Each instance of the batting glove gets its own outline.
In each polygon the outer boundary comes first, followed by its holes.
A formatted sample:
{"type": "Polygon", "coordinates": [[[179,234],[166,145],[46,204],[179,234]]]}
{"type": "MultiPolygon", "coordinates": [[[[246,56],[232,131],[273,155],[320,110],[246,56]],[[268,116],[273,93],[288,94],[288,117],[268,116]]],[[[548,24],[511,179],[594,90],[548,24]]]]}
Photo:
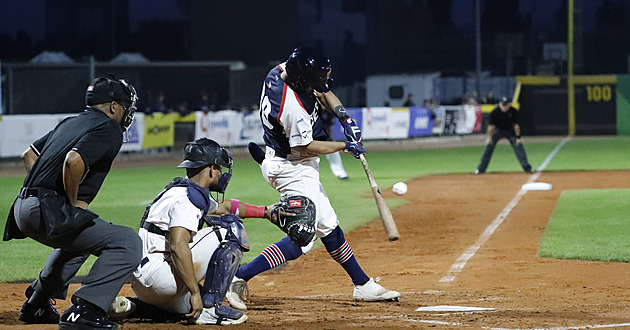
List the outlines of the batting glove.
{"type": "Polygon", "coordinates": [[[341,124],[344,130],[344,133],[348,141],[355,142],[361,142],[362,134],[361,130],[360,129],[356,123],[352,118],[348,117],[341,124]]]}
{"type": "Polygon", "coordinates": [[[366,154],[366,150],[364,148],[362,143],[352,142],[346,141],[345,143],[345,147],[344,152],[349,153],[351,153],[354,157],[358,159],[358,157],[359,159],[361,154],[366,154]]]}

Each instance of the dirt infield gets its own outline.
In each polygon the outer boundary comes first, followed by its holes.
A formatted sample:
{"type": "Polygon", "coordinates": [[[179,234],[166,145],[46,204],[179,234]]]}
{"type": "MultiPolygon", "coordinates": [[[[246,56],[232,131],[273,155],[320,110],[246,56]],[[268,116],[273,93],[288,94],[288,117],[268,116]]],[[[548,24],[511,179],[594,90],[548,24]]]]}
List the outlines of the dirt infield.
{"type": "MultiPolygon", "coordinates": [[[[630,188],[630,171],[605,171],[600,172],[542,173],[537,181],[551,183],[554,189],[548,191],[530,191],[524,194],[502,223],[467,262],[451,283],[440,281],[460,256],[475,244],[484,231],[503,211],[531,175],[525,174],[446,175],[425,177],[409,182],[409,193],[400,197],[384,191],[387,198],[403,198],[410,203],[392,212],[402,234],[398,242],[387,242],[379,220],[346,235],[360,263],[369,275],[381,278],[381,285],[403,292],[401,301],[393,303],[366,303],[353,301],[351,282],[340,266],[331,259],[323,249],[311,252],[279,271],[264,273],[249,282],[251,292],[247,324],[230,327],[237,329],[265,329],[428,328],[449,329],[498,328],[502,329],[539,328],[571,329],[597,327],[630,327],[630,298],[627,275],[630,265],[623,263],[588,262],[545,259],[536,257],[540,237],[562,191],[589,188],[630,188]],[[415,311],[417,308],[438,305],[492,308],[488,311],[466,312],[415,311]]],[[[0,328],[56,329],[56,325],[40,326],[26,326],[17,320],[26,284],[0,284],[0,328]]],[[[121,329],[167,329],[184,328],[183,324],[122,323],[121,329]]],[[[57,301],[57,307],[62,311],[69,305],[69,301],[57,301]]],[[[128,285],[123,288],[123,295],[133,295],[128,285]]]]}

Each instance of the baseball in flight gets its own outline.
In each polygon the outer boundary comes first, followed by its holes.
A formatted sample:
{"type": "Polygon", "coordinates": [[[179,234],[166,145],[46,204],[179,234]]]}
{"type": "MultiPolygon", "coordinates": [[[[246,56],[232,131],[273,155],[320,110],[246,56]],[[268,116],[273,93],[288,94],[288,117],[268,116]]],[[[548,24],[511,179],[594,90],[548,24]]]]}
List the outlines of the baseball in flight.
{"type": "Polygon", "coordinates": [[[392,190],[395,194],[400,195],[404,195],[407,191],[407,185],[403,182],[398,182],[393,185],[392,190]]]}

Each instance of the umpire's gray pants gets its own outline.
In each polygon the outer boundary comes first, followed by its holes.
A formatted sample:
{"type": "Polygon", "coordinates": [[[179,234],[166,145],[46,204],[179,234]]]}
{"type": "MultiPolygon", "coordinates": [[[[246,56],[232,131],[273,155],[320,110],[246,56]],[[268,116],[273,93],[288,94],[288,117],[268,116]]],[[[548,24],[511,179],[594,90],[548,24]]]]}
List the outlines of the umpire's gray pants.
{"type": "Polygon", "coordinates": [[[18,197],[14,209],[14,214],[18,226],[23,233],[43,244],[54,247],[37,279],[31,285],[35,290],[53,298],[65,299],[69,283],[91,253],[98,257],[90,271],[83,281],[81,286],[73,295],[100,307],[105,311],[109,309],[116,296],[131,274],[138,266],[142,257],[142,247],[140,238],[134,230],[130,228],[109,223],[100,218],[95,219],[93,224],[75,235],[60,241],[48,241],[45,236],[45,225],[41,217],[38,197],[29,197],[24,199],[18,197]]]}
{"type": "Polygon", "coordinates": [[[502,138],[508,139],[515,153],[518,160],[524,171],[531,171],[531,166],[528,162],[526,154],[524,148],[522,144],[516,142],[517,139],[513,132],[509,130],[502,130],[495,128],[495,131],[493,132],[492,139],[491,143],[486,146],[483,152],[480,163],[477,168],[480,173],[484,173],[488,166],[494,151],[496,145],[498,141],[502,138]]]}

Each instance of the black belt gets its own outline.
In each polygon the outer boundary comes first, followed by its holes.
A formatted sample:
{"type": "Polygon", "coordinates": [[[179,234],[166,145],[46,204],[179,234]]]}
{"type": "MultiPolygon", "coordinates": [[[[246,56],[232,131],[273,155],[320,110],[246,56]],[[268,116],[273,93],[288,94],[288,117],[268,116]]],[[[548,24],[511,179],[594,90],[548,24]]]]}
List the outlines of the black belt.
{"type": "Polygon", "coordinates": [[[143,228],[152,233],[157,234],[162,236],[166,236],[167,232],[167,231],[161,229],[152,223],[146,222],[144,219],[141,221],[140,228],[143,228]]]}
{"type": "Polygon", "coordinates": [[[19,198],[24,199],[30,197],[34,197],[38,196],[38,188],[22,187],[20,191],[18,196],[19,198]]]}
{"type": "Polygon", "coordinates": [[[149,260],[148,257],[144,257],[141,261],[140,265],[141,269],[146,263],[148,263],[149,260]]]}
{"type": "Polygon", "coordinates": [[[274,149],[276,148],[272,148],[274,151],[276,157],[285,158],[286,160],[287,156],[287,153],[283,152],[285,151],[274,149]]]}

